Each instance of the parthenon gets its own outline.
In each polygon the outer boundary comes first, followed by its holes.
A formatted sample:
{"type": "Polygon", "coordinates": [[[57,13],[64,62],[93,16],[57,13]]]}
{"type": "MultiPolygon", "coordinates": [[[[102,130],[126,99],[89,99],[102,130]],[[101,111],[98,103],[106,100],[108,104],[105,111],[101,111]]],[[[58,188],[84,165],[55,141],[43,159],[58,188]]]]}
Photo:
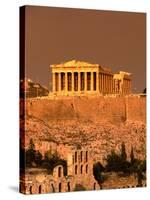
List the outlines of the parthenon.
{"type": "Polygon", "coordinates": [[[108,95],[110,94],[127,95],[131,93],[131,74],[127,72],[121,71],[118,73],[113,73],[110,68],[106,67],[103,67],[98,64],[92,64],[87,62],[72,60],[67,62],[59,64],[50,65],[51,70],[52,74],[51,84],[52,88],[52,93],[55,95],[71,96],[86,95],[97,94],[108,95]]]}

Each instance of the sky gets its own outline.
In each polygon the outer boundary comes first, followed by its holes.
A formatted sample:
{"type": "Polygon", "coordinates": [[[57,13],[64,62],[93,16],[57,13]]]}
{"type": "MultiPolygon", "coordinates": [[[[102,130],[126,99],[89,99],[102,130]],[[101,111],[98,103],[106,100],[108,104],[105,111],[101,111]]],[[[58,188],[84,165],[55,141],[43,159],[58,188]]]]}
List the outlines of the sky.
{"type": "Polygon", "coordinates": [[[34,81],[36,81],[49,88],[50,78],[50,64],[57,64],[68,61],[73,59],[93,63],[99,64],[103,66],[110,67],[113,72],[124,71],[132,73],[132,92],[142,92],[146,85],[146,14],[144,13],[122,12],[93,10],[49,7],[33,6],[27,6],[25,13],[25,59],[26,77],[34,81]]]}

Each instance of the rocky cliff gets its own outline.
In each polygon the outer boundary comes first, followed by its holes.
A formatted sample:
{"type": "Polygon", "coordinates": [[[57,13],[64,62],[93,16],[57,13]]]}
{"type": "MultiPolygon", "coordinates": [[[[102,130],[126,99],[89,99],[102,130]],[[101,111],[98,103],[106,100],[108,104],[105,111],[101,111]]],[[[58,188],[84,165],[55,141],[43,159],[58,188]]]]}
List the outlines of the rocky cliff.
{"type": "Polygon", "coordinates": [[[73,98],[59,99],[31,99],[27,100],[26,108],[28,115],[34,116],[43,120],[44,121],[48,122],[56,120],[71,120],[90,121],[95,122],[100,121],[100,122],[104,121],[114,123],[112,124],[120,123],[124,122],[128,120],[144,122],[145,124],[146,118],[146,101],[145,97],[127,97],[129,98],[121,97],[83,97],[71,97],[73,98]]]}
{"type": "Polygon", "coordinates": [[[113,149],[119,151],[122,142],[124,142],[126,146],[128,157],[129,157],[131,149],[133,146],[136,157],[141,159],[145,159],[146,153],[146,131],[145,118],[146,120],[145,111],[145,107],[146,101],[144,97],[140,98],[136,97],[125,98],[97,97],[85,98],[87,97],[74,97],[76,98],[58,99],[53,100],[47,99],[32,99],[26,101],[26,108],[27,116],[26,114],[25,143],[27,147],[31,137],[36,142],[46,139],[61,144],[72,145],[78,147],[84,147],[92,151],[94,160],[99,160],[103,162],[108,153],[113,149]]]}

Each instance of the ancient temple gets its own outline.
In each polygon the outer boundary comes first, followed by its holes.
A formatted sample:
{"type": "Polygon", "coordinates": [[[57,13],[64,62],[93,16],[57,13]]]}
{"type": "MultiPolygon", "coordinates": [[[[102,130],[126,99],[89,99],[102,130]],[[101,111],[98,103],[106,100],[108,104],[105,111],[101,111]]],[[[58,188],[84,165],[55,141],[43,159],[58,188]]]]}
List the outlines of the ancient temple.
{"type": "Polygon", "coordinates": [[[93,64],[86,62],[85,62],[73,60],[68,62],[57,64],[50,65],[51,70],[52,74],[51,84],[52,88],[51,88],[54,95],[70,96],[87,95],[98,94],[105,95],[110,94],[127,95],[131,93],[131,74],[127,72],[121,71],[118,73],[113,73],[110,68],[100,66],[99,64],[93,64]]]}

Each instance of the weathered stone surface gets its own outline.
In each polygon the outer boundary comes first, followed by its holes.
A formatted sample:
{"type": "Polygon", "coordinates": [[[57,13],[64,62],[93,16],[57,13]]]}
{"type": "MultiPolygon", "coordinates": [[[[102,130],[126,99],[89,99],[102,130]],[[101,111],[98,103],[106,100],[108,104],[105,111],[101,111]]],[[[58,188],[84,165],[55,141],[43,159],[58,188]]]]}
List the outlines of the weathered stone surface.
{"type": "MultiPolygon", "coordinates": [[[[62,158],[68,161],[72,162],[72,153],[76,151],[86,151],[90,152],[88,163],[84,164],[84,172],[87,164],[89,167],[89,173],[86,175],[75,175],[74,169],[76,164],[68,164],[68,170],[71,176],[58,178],[57,176],[58,170],[58,166],[54,171],[55,177],[46,175],[44,180],[42,174],[38,178],[34,175],[26,174],[27,182],[22,180],[23,184],[22,185],[24,193],[36,193],[54,192],[52,185],[54,185],[57,192],[59,191],[59,185],[61,181],[61,191],[68,191],[68,180],[70,185],[70,191],[74,190],[76,184],[83,184],[88,190],[93,189],[99,189],[99,188],[92,174],[92,170],[93,162],[100,162],[105,165],[105,159],[112,149],[119,153],[123,141],[126,146],[127,157],[130,158],[131,149],[133,146],[135,157],[142,160],[146,159],[146,112],[145,108],[146,102],[145,96],[141,98],[137,97],[115,97],[117,98],[109,97],[98,97],[79,97],[63,99],[29,99],[25,102],[26,108],[26,116],[25,127],[23,118],[20,122],[21,132],[21,143],[23,147],[27,148],[32,137],[36,150],[39,150],[43,156],[45,152],[51,149],[52,152],[57,152],[60,156],[62,158]],[[42,180],[42,189],[40,189],[40,180],[42,180]],[[51,188],[48,187],[51,182],[51,188]]],[[[105,182],[103,188],[134,187],[138,184],[136,178],[132,176],[128,177],[118,177],[118,175],[111,174],[105,182]]],[[[78,168],[81,169],[82,163],[78,163],[78,168]]]]}
{"type": "MultiPolygon", "coordinates": [[[[134,149],[135,155],[139,158],[145,159],[146,153],[146,145],[145,147],[146,139],[146,128],[144,123],[140,122],[136,122],[128,121],[119,125],[115,125],[107,122],[100,123],[82,122],[77,122],[72,121],[68,122],[60,121],[62,122],[51,122],[49,125],[42,121],[38,119],[31,117],[27,119],[26,124],[25,144],[27,148],[31,137],[37,145],[42,145],[41,142],[45,140],[50,142],[52,144],[53,142],[53,149],[60,149],[59,147],[62,145],[68,146],[83,147],[89,149],[93,152],[94,160],[99,160],[103,161],[106,157],[109,152],[113,149],[119,152],[122,141],[125,143],[128,156],[129,157],[132,146],[134,149]]],[[[63,150],[63,146],[61,149],[63,150]]]]}
{"type": "Polygon", "coordinates": [[[26,110],[29,115],[34,116],[48,123],[55,120],[78,120],[82,121],[101,122],[110,122],[114,124],[125,122],[126,120],[146,122],[146,98],[144,97],[133,96],[127,97],[111,97],[97,96],[92,97],[73,97],[53,99],[28,99],[26,102],[26,110]]]}

